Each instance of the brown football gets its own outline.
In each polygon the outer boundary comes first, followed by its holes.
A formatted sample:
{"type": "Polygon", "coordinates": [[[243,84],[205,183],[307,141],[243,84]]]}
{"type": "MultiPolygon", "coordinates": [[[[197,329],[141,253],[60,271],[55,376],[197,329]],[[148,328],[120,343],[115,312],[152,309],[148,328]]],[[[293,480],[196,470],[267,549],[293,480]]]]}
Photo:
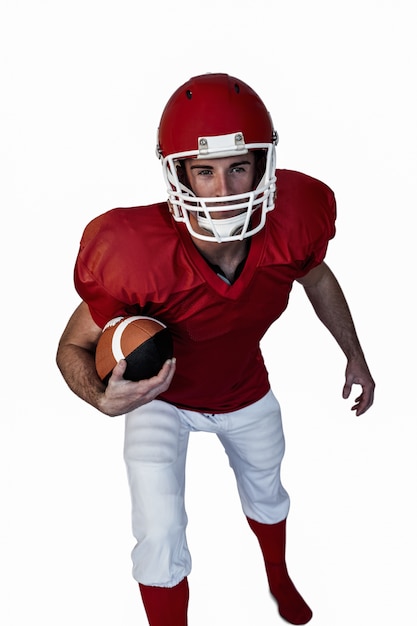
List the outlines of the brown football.
{"type": "Polygon", "coordinates": [[[171,335],[166,325],[153,318],[144,316],[130,316],[128,317],[118,317],[111,320],[104,327],[96,347],[95,360],[96,368],[99,376],[106,384],[114,367],[122,358],[128,362],[124,375],[125,379],[135,381],[150,378],[158,373],[167,359],[173,358],[173,344],[171,335]]]}

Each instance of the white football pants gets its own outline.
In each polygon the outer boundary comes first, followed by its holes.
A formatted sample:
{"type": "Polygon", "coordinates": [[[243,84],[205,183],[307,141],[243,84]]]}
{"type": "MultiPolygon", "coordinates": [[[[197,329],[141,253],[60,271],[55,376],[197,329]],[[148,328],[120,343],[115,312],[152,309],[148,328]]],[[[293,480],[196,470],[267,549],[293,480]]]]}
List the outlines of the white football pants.
{"type": "Polygon", "coordinates": [[[125,444],[124,453],[132,499],[132,528],[137,542],[132,554],[134,579],[144,585],[171,587],[177,585],[191,571],[191,559],[186,540],[187,517],[184,504],[185,466],[189,432],[202,431],[215,433],[223,445],[236,478],[238,490],[243,510],[246,516],[261,523],[274,524],[286,518],[289,510],[289,498],[280,481],[280,468],[285,446],[279,405],[271,390],[265,397],[251,405],[235,412],[215,415],[180,409],[165,402],[155,400],[133,411],[126,416],[125,444]]]}

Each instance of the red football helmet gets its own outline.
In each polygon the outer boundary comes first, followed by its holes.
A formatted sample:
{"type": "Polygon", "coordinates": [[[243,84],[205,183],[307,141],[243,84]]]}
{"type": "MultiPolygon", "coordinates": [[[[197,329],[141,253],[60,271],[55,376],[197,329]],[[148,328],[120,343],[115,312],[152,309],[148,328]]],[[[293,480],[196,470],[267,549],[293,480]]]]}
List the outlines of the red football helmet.
{"type": "Polygon", "coordinates": [[[275,169],[275,148],[278,138],[268,111],[259,96],[243,81],[225,74],[205,74],[190,79],[173,94],[166,105],[162,115],[158,132],[157,153],[162,162],[164,176],[168,187],[169,203],[175,220],[185,223],[190,233],[199,239],[218,242],[240,240],[253,235],[264,226],[267,212],[274,208],[276,182],[275,169]],[[256,182],[256,188],[247,193],[213,198],[196,197],[184,180],[181,163],[185,158],[210,159],[242,155],[254,150],[261,155],[262,169],[256,182]],[[212,212],[237,210],[242,212],[237,216],[220,220],[212,217],[212,212]],[[189,218],[189,211],[193,211],[199,225],[207,231],[207,236],[193,230],[189,218]]]}

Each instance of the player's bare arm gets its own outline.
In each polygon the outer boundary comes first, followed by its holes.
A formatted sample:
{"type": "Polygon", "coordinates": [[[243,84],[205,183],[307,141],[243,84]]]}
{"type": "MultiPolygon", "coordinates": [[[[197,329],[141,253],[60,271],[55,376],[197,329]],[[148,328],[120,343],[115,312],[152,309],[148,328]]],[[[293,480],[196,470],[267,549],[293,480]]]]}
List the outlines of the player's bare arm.
{"type": "Polygon", "coordinates": [[[71,390],[84,400],[106,415],[113,416],[121,415],[149,402],[168,389],[175,371],[175,360],[165,363],[158,375],[150,379],[137,382],[127,381],[122,377],[127,364],[123,360],[116,365],[107,386],[99,378],[96,371],[94,358],[95,348],[101,333],[100,327],[96,325],[90,314],[88,307],[85,303],[81,303],[74,312],[67,325],[60,340],[57,353],[57,364],[63,376],[71,390]]]}
{"type": "Polygon", "coordinates": [[[369,409],[373,402],[375,385],[368,367],[358,338],[350,311],[342,290],[336,278],[328,266],[323,262],[298,281],[302,284],[309,299],[318,317],[331,333],[347,357],[347,363],[344,388],[342,393],[345,400],[349,397],[354,383],[362,386],[362,393],[356,398],[352,409],[359,416],[369,409]]]}

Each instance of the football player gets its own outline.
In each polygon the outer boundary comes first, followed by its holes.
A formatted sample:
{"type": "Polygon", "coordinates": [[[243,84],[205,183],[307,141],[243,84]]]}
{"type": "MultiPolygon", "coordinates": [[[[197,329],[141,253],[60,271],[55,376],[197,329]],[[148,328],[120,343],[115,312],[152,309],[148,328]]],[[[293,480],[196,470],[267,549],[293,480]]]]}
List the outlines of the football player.
{"type": "MultiPolygon", "coordinates": [[[[355,383],[362,388],[351,409],[361,416],[373,403],[374,385],[343,292],[325,260],[328,243],[335,233],[336,204],[333,192],[326,184],[299,172],[276,169],[275,154],[278,137],[267,108],[258,95],[241,80],[225,74],[206,74],[194,77],[176,90],[164,108],[159,126],[157,152],[162,165],[169,200],[147,206],[114,209],[94,219],[84,230],[75,269],[75,285],[82,301],[70,319],[59,344],[57,362],[68,385],[81,398],[108,416],[126,414],[125,455],[132,500],[133,531],[137,541],[131,558],[150,626],[186,626],[191,559],[186,539],[187,517],[184,504],[185,464],[190,431],[214,432],[224,447],[235,475],[243,511],[259,542],[272,595],[276,599],[280,615],[291,624],[306,624],[313,613],[290,579],[285,561],[285,535],[290,499],[279,478],[284,445],[279,403],[272,392],[259,344],[263,335],[285,310],[294,280],[301,283],[319,318],[334,337],[347,358],[343,397],[348,398],[355,383]],[[94,363],[94,350],[104,324],[115,316],[148,315],[165,323],[173,336],[175,357],[166,362],[156,377],[136,382],[124,380],[125,360],[118,362],[106,387],[96,374],[94,363]]],[[[218,623],[222,623],[220,605],[218,623]]]]}

